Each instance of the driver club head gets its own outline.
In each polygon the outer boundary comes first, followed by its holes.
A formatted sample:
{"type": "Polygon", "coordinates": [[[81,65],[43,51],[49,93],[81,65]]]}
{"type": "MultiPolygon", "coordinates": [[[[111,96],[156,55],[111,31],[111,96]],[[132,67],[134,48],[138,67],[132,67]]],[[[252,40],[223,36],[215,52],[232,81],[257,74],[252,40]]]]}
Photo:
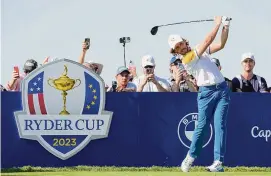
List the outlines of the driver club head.
{"type": "Polygon", "coordinates": [[[154,26],[151,30],[151,34],[153,35],[157,35],[156,34],[158,31],[158,27],[160,26],[154,26]]]}

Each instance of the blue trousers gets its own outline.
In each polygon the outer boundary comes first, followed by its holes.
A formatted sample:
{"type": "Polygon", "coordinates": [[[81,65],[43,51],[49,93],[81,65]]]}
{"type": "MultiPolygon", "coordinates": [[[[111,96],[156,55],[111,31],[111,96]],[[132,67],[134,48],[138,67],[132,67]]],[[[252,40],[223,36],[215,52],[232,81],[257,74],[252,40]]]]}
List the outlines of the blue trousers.
{"type": "Polygon", "coordinates": [[[198,124],[195,128],[189,152],[190,156],[196,159],[199,155],[203,146],[203,139],[205,134],[208,129],[211,122],[212,118],[214,118],[214,130],[215,134],[214,145],[214,161],[217,160],[224,162],[224,157],[226,149],[226,124],[229,105],[230,99],[230,91],[228,87],[226,82],[224,82],[219,84],[211,86],[203,86],[199,88],[198,96],[197,100],[198,104],[198,124]]]}

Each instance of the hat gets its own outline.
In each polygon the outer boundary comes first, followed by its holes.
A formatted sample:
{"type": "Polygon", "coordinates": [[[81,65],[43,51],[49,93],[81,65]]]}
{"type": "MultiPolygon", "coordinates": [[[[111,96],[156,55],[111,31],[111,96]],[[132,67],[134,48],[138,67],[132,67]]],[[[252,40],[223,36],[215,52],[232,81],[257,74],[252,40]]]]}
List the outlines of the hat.
{"type": "Polygon", "coordinates": [[[182,37],[179,35],[170,35],[168,39],[168,41],[170,48],[174,49],[176,44],[180,42],[184,41],[182,37]]]}
{"type": "Polygon", "coordinates": [[[254,62],[255,60],[255,58],[253,53],[249,52],[250,53],[244,53],[242,56],[241,62],[243,62],[245,59],[249,58],[253,60],[254,62]]]}
{"type": "Polygon", "coordinates": [[[215,58],[211,58],[211,62],[215,63],[218,67],[221,66],[220,63],[219,59],[215,58]]]}
{"type": "Polygon", "coordinates": [[[129,69],[124,66],[120,66],[117,70],[116,75],[121,74],[121,73],[126,71],[126,72],[130,73],[130,71],[128,70],[129,69]]]}
{"type": "Polygon", "coordinates": [[[146,55],[142,57],[142,67],[151,66],[155,66],[155,61],[153,56],[149,55],[146,55]]]}
{"type": "Polygon", "coordinates": [[[38,65],[37,61],[33,60],[34,59],[30,59],[26,61],[23,68],[24,71],[30,73],[31,72],[38,67],[38,65]]]}
{"type": "Polygon", "coordinates": [[[98,66],[97,72],[96,72],[99,76],[101,73],[103,68],[103,64],[98,63],[91,60],[84,63],[90,64],[94,64],[98,66]]]}
{"type": "Polygon", "coordinates": [[[181,56],[173,56],[170,60],[170,66],[172,64],[177,60],[181,60],[180,57],[181,56]]]}

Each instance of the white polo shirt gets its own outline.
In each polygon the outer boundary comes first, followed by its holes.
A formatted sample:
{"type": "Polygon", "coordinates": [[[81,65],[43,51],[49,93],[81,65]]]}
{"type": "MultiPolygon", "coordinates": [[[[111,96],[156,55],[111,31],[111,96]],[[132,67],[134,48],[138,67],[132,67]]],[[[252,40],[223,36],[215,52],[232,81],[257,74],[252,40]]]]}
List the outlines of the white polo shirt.
{"type": "MultiPolygon", "coordinates": [[[[158,90],[156,86],[153,82],[147,82],[142,91],[143,92],[158,92],[158,90]]],[[[167,80],[159,77],[155,76],[155,78],[160,85],[165,89],[169,91],[170,91],[170,85],[167,80]]],[[[136,87],[139,87],[144,80],[145,79],[145,75],[142,75],[132,81],[135,83],[136,87]]]]}
{"type": "Polygon", "coordinates": [[[225,81],[224,77],[216,65],[211,61],[210,52],[210,48],[208,48],[202,55],[199,59],[196,49],[194,49],[189,52],[185,55],[183,56],[182,63],[183,63],[185,68],[189,73],[190,74],[194,76],[197,81],[197,85],[200,86],[209,86],[213,85],[218,84],[225,81]]]}

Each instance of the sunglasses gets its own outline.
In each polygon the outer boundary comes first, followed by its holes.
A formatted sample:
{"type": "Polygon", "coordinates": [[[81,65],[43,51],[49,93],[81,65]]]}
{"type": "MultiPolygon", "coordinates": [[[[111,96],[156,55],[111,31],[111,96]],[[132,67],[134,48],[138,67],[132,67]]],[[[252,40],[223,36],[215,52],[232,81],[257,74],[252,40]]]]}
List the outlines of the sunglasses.
{"type": "Polygon", "coordinates": [[[143,67],[147,69],[148,68],[153,68],[153,66],[147,66],[143,67]]]}
{"type": "Polygon", "coordinates": [[[252,63],[255,62],[251,59],[247,59],[242,62],[249,63],[247,62],[252,63]]]}

